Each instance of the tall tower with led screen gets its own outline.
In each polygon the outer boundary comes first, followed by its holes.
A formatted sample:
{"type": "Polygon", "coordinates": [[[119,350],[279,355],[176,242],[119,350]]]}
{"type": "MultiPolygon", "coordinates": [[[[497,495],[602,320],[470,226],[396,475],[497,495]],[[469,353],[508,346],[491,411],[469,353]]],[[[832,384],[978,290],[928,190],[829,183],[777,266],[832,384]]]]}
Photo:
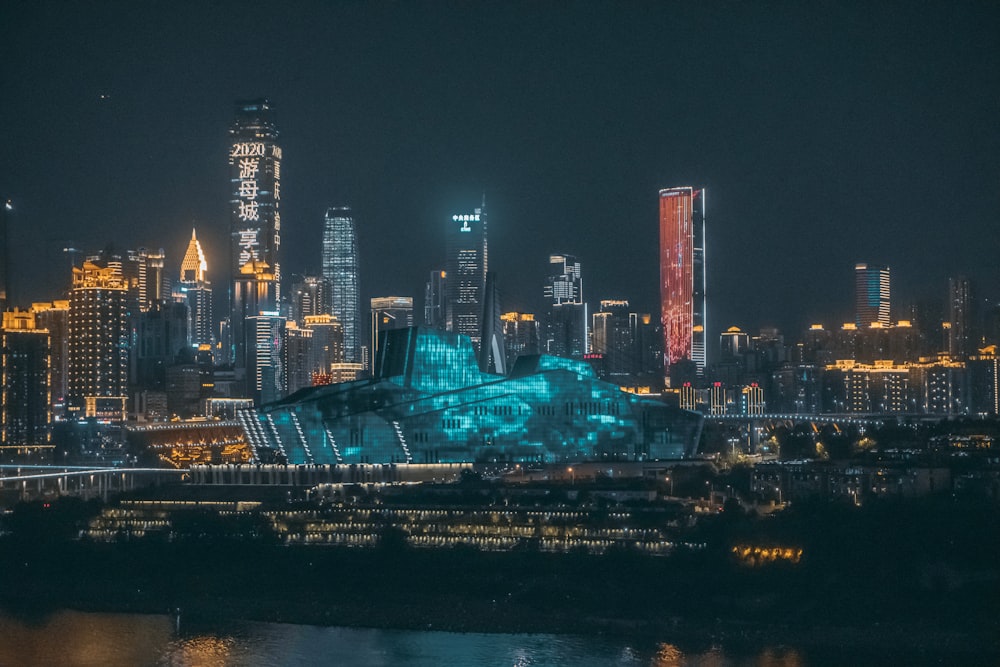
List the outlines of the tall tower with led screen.
{"type": "Polygon", "coordinates": [[[660,271],[661,317],[664,340],[664,362],[666,375],[673,380],[671,375],[684,375],[683,367],[693,365],[698,375],[703,374],[706,363],[705,233],[705,188],[678,187],[660,190],[660,271]]]}
{"type": "Polygon", "coordinates": [[[863,263],[857,263],[855,269],[856,326],[861,327],[869,327],[874,323],[888,327],[890,323],[890,267],[863,263]]]}
{"type": "Polygon", "coordinates": [[[361,362],[361,338],[359,288],[359,256],[355,222],[350,207],[331,207],[326,212],[322,243],[322,275],[330,283],[330,313],[343,325],[344,362],[353,363],[361,362]]]}
{"type": "MultiPolygon", "coordinates": [[[[280,265],[278,256],[281,224],[281,147],[277,144],[278,132],[270,102],[265,98],[236,103],[236,119],[229,132],[230,138],[229,159],[231,216],[230,271],[233,288],[231,294],[230,334],[234,367],[238,380],[246,376],[248,348],[246,317],[255,317],[262,311],[275,311],[279,298],[280,265]]],[[[249,341],[250,350],[255,342],[249,341]]]]}
{"type": "Polygon", "coordinates": [[[447,224],[446,237],[447,310],[446,325],[448,330],[471,337],[474,347],[478,350],[481,336],[484,294],[488,265],[487,242],[487,217],[484,197],[483,205],[470,213],[452,215],[447,224]]]}

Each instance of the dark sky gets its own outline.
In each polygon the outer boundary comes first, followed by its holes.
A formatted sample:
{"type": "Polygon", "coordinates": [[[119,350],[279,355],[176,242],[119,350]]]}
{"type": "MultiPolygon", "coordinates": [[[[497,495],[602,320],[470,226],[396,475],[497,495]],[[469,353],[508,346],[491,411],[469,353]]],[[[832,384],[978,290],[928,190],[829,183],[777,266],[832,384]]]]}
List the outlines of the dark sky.
{"type": "Polygon", "coordinates": [[[363,295],[420,294],[428,271],[443,265],[444,225],[452,213],[471,210],[486,189],[490,214],[490,257],[509,309],[538,310],[549,252],[574,253],[582,260],[587,300],[626,298],[645,311],[657,303],[657,189],[677,185],[707,186],[709,330],[776,324],[793,332],[810,320],[835,324],[852,317],[852,267],[857,260],[890,264],[895,302],[944,295],[948,275],[967,273],[986,297],[1000,298],[1000,5],[994,2],[775,2],[487,3],[15,2],[0,4],[0,193],[15,202],[12,236],[18,301],[53,299],[68,281],[67,244],[95,252],[111,240],[119,247],[165,247],[173,274],[195,224],[205,245],[216,290],[224,288],[228,224],[227,137],[235,99],[268,96],[276,107],[283,149],[283,266],[286,274],[317,268],[325,207],[348,202],[359,220],[363,295]]]}

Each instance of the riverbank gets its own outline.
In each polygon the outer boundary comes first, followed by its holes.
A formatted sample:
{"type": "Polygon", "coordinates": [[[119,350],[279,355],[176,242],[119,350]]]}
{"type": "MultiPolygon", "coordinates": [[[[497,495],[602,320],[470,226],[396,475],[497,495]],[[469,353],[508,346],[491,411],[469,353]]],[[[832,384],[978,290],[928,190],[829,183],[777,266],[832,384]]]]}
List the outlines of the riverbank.
{"type": "Polygon", "coordinates": [[[873,588],[828,578],[810,584],[805,568],[778,567],[748,572],[704,554],[659,559],[625,552],[597,557],[579,554],[483,553],[470,550],[431,551],[402,548],[367,549],[298,547],[219,541],[180,544],[143,542],[111,544],[68,542],[59,545],[0,543],[0,605],[22,614],[43,614],[59,608],[106,612],[179,613],[186,623],[231,619],[312,625],[476,632],[571,634],[638,638],[696,648],[720,644],[748,648],[786,644],[817,649],[939,651],[968,657],[967,664],[998,657],[996,601],[987,589],[910,590],[905,600],[896,582],[882,582],[884,597],[871,595],[873,588]]]}

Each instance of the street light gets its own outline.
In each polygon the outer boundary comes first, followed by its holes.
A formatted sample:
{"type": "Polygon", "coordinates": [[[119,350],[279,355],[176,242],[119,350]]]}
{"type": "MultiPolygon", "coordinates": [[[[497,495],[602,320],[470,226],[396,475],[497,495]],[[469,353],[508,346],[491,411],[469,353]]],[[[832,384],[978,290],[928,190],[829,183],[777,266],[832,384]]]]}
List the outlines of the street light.
{"type": "Polygon", "coordinates": [[[669,492],[670,497],[673,497],[674,493],[673,492],[673,479],[671,476],[667,476],[664,480],[670,484],[670,494],[669,492]]]}

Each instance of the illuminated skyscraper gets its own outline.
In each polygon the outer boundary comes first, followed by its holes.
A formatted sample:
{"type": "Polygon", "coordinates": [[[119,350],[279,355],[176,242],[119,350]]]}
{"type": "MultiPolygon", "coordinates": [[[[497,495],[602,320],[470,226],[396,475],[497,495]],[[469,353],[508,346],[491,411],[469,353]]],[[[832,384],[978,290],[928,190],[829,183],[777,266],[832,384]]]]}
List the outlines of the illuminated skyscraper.
{"type": "Polygon", "coordinates": [[[129,294],[129,305],[131,313],[146,312],[157,306],[167,292],[164,289],[163,271],[165,256],[162,248],[157,251],[152,251],[145,248],[140,248],[136,250],[129,250],[121,264],[123,273],[129,294]]]}
{"type": "Polygon", "coordinates": [[[504,342],[508,368],[513,366],[518,356],[525,355],[536,355],[540,353],[540,340],[539,323],[533,314],[527,313],[509,312],[501,315],[504,342]]]}
{"type": "Polygon", "coordinates": [[[665,373],[670,376],[672,367],[693,362],[699,375],[703,374],[706,363],[705,228],[705,190],[688,187],[660,189],[660,265],[661,287],[661,320],[663,328],[665,373]]]}
{"type": "Polygon", "coordinates": [[[292,287],[291,292],[292,319],[300,326],[305,322],[304,318],[308,316],[325,315],[330,313],[330,297],[331,289],[330,282],[322,276],[304,276],[300,282],[296,282],[292,287]]]}
{"type": "Polygon", "coordinates": [[[207,260],[193,228],[191,239],[182,261],[177,292],[184,300],[188,307],[190,344],[195,347],[202,345],[212,346],[214,342],[214,323],[212,307],[213,302],[211,284],[207,279],[207,260]]]}
{"type": "Polygon", "coordinates": [[[487,218],[484,198],[483,205],[472,213],[453,215],[446,225],[446,249],[447,297],[446,326],[448,330],[471,338],[475,349],[479,349],[482,327],[483,301],[488,265],[487,218]]]}
{"type": "Polygon", "coordinates": [[[49,332],[36,324],[35,312],[14,310],[3,313],[2,341],[0,345],[0,372],[2,376],[0,410],[0,442],[5,446],[36,445],[50,442],[49,428],[51,423],[49,332]]]}
{"type": "Polygon", "coordinates": [[[856,325],[860,328],[869,327],[875,322],[887,328],[890,324],[890,272],[889,267],[858,263],[855,268],[856,325]]]}
{"type": "Polygon", "coordinates": [[[118,263],[108,260],[104,265],[88,260],[79,268],[74,268],[69,313],[69,363],[68,394],[71,407],[89,417],[96,417],[113,421],[123,421],[125,414],[130,329],[127,308],[128,292],[118,263]]]}
{"type": "Polygon", "coordinates": [[[548,307],[544,353],[556,356],[580,358],[587,352],[587,316],[582,294],[582,275],[580,263],[575,256],[558,254],[549,257],[550,267],[543,291],[548,307]]]}
{"type": "Polygon", "coordinates": [[[277,144],[278,133],[270,103],[266,98],[237,103],[235,121],[229,132],[230,138],[229,160],[231,216],[230,275],[233,282],[229,330],[232,360],[238,382],[246,380],[247,356],[255,344],[245,325],[245,318],[255,316],[261,311],[274,311],[280,297],[279,286],[281,276],[278,252],[280,244],[281,163],[282,149],[277,144]],[[249,295],[255,296],[255,303],[243,303],[240,298],[249,295]],[[262,282],[259,286],[238,285],[249,280],[262,282]]]}
{"type": "Polygon", "coordinates": [[[67,393],[68,381],[69,315],[70,302],[66,299],[61,301],[33,303],[31,309],[35,316],[37,328],[49,331],[50,375],[50,392],[53,405],[57,404],[64,406],[67,393]]]}
{"type": "Polygon", "coordinates": [[[604,355],[604,370],[611,377],[622,376],[635,372],[637,366],[632,323],[628,300],[600,300],[600,312],[593,313],[591,352],[604,355]]]}
{"type": "Polygon", "coordinates": [[[359,258],[355,223],[350,207],[330,207],[326,213],[322,244],[322,273],[331,286],[330,312],[343,326],[345,360],[351,364],[361,361],[361,335],[359,303],[359,258]]]}
{"type": "Polygon", "coordinates": [[[279,316],[276,311],[259,311],[258,315],[246,318],[248,337],[254,341],[252,352],[247,359],[247,396],[253,399],[258,406],[275,401],[283,397],[287,390],[287,380],[285,356],[286,341],[285,318],[279,316]]]}
{"type": "Polygon", "coordinates": [[[960,276],[948,280],[948,314],[950,327],[947,331],[948,337],[948,353],[955,358],[962,358],[976,353],[980,342],[974,330],[976,304],[972,284],[967,277],[960,276]]]}
{"type": "Polygon", "coordinates": [[[344,359],[343,326],[332,315],[326,315],[305,316],[305,327],[313,332],[309,368],[314,384],[316,375],[324,375],[329,376],[334,365],[345,365],[344,359]]]}

